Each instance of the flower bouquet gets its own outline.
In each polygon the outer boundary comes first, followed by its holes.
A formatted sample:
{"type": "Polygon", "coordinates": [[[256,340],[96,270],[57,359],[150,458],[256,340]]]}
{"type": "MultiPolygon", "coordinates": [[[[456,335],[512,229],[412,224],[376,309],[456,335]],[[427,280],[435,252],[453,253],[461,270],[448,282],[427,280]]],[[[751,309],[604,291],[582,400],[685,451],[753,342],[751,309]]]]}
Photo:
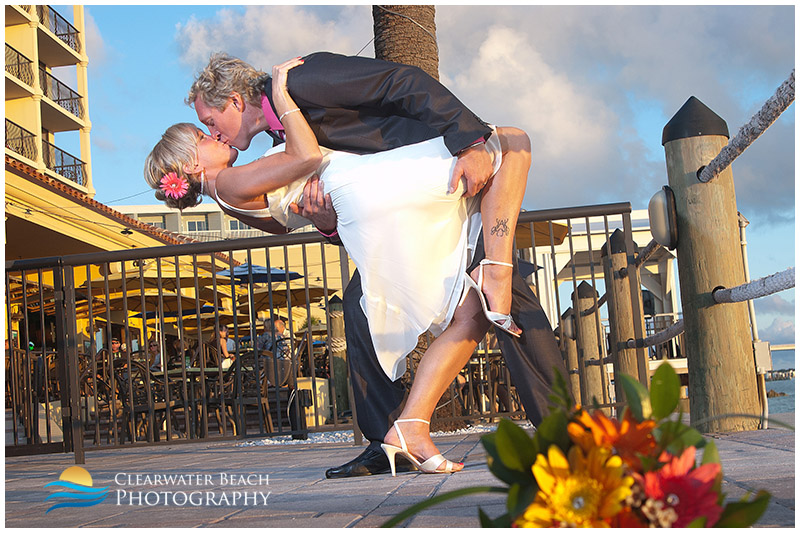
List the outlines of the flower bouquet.
{"type": "Polygon", "coordinates": [[[481,526],[489,527],[746,527],[754,524],[767,508],[771,494],[762,490],[749,499],[724,504],[725,494],[721,492],[722,470],[715,443],[682,422],[683,413],[679,408],[680,380],[670,365],[663,363],[652,378],[650,391],[629,376],[619,375],[627,398],[627,405],[618,419],[609,417],[600,409],[588,410],[572,402],[563,377],[559,375],[554,386],[553,407],[531,437],[513,422],[502,420],[496,432],[483,436],[481,440],[487,452],[489,470],[508,487],[472,487],[444,494],[410,508],[383,525],[391,526],[431,505],[459,496],[483,492],[507,492],[507,513],[493,520],[478,509],[481,526]],[[698,465],[696,457],[701,448],[702,457],[698,465]]]}

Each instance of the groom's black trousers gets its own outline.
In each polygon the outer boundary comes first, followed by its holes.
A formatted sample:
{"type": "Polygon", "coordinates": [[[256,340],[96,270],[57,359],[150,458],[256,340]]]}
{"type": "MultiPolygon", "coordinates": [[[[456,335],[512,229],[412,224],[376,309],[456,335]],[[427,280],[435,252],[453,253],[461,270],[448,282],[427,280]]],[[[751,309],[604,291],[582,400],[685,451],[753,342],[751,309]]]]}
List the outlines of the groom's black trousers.
{"type": "MultiPolygon", "coordinates": [[[[550,324],[536,297],[519,273],[516,261],[514,261],[511,314],[515,322],[524,332],[520,337],[516,338],[496,328],[498,343],[515,387],[527,416],[534,425],[538,425],[548,411],[548,406],[556,369],[566,378],[567,373],[550,324]]],[[[370,448],[378,448],[393,421],[401,413],[405,390],[400,379],[392,383],[379,365],[369,332],[368,322],[359,303],[362,293],[360,275],[356,270],[344,293],[343,301],[348,358],[359,429],[370,442],[370,448]]],[[[475,257],[469,271],[473,269],[484,256],[482,235],[478,240],[475,257]]]]}

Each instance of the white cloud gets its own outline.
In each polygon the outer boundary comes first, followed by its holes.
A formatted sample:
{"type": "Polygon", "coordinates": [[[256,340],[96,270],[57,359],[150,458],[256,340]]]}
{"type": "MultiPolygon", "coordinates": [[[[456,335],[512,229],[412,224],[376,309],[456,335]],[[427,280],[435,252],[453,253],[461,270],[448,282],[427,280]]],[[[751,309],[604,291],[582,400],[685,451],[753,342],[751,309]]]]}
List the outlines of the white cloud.
{"type": "Polygon", "coordinates": [[[759,331],[759,337],[763,340],[769,341],[772,344],[795,344],[795,326],[794,321],[784,320],[777,317],[768,328],[759,331]]]}
{"type": "Polygon", "coordinates": [[[317,9],[301,6],[248,6],[243,13],[228,9],[221,9],[213,19],[200,19],[193,17],[184,24],[178,24],[176,39],[180,48],[182,61],[198,69],[203,67],[213,52],[223,51],[240,58],[267,72],[273,65],[293,57],[321,50],[354,55],[372,38],[371,17],[368,6],[346,6],[317,9]]]}
{"type": "Polygon", "coordinates": [[[778,294],[773,294],[768,296],[754,300],[754,307],[758,313],[782,315],[794,317],[795,313],[795,302],[785,299],[778,294]]]}
{"type": "Polygon", "coordinates": [[[92,69],[102,67],[105,63],[108,56],[106,44],[98,27],[94,19],[88,11],[85,11],[85,30],[86,50],[92,69]]]}

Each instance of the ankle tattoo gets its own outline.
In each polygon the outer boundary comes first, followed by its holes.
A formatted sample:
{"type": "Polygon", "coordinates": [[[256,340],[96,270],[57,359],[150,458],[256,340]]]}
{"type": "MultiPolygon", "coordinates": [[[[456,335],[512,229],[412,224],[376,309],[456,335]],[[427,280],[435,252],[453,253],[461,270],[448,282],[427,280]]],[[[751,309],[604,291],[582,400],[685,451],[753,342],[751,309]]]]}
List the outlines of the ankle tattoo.
{"type": "Polygon", "coordinates": [[[508,225],[508,218],[502,219],[497,218],[495,226],[491,228],[490,234],[495,235],[499,237],[503,237],[509,235],[510,233],[508,225]]]}

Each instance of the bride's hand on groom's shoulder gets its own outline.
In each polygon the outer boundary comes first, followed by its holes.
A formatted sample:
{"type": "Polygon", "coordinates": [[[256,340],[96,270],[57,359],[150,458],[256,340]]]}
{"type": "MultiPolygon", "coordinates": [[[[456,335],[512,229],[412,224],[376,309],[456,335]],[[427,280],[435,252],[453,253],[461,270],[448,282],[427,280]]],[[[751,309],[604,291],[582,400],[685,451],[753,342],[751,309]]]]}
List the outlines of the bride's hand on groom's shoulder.
{"type": "Polygon", "coordinates": [[[297,57],[280,64],[272,67],[273,91],[278,90],[286,90],[286,86],[288,77],[288,72],[293,68],[300,65],[304,62],[300,57],[297,57]]]}

